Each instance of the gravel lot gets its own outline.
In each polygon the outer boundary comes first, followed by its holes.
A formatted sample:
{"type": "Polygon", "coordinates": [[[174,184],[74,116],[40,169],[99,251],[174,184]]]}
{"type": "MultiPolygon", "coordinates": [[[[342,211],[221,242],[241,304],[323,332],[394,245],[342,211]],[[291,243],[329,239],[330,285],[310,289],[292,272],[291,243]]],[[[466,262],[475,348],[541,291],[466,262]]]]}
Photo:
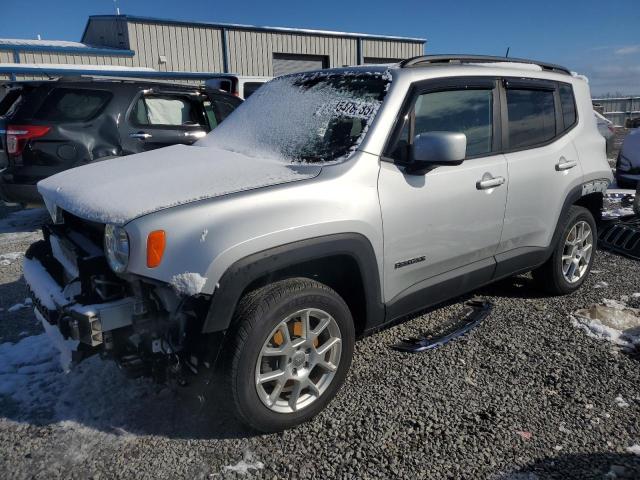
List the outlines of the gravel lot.
{"type": "MultiPolygon", "coordinates": [[[[21,277],[20,259],[0,262],[0,470],[5,478],[235,478],[248,468],[245,478],[450,478],[497,479],[640,478],[640,458],[626,449],[640,443],[640,366],[638,360],[615,351],[609,343],[593,339],[571,325],[568,314],[597,302],[640,292],[639,262],[600,251],[591,277],[579,292],[564,298],[546,298],[530,286],[528,277],[518,277],[473,293],[496,302],[493,314],[469,335],[433,352],[412,355],[395,352],[388,347],[399,339],[437,326],[461,310],[456,302],[357,342],[353,366],[344,389],[326,411],[312,422],[282,434],[258,435],[246,431],[221,412],[217,420],[205,424],[197,404],[183,399],[181,393],[149,383],[124,379],[113,365],[92,357],[65,375],[57,366],[55,357],[29,307],[9,312],[10,307],[25,300],[26,288],[21,277]],[[26,358],[19,369],[2,364],[19,353],[26,358]]],[[[43,213],[16,213],[0,206],[0,255],[24,251],[39,235],[30,232],[43,213]]],[[[640,298],[630,299],[629,304],[640,307],[640,298]]],[[[216,405],[204,406],[216,412],[216,405]]]]}

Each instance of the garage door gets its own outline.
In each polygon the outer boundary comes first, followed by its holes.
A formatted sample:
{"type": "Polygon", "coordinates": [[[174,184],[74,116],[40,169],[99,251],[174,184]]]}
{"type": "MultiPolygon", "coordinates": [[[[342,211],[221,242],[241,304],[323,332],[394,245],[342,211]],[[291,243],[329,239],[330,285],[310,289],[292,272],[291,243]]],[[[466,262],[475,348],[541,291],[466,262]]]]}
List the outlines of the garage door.
{"type": "Polygon", "coordinates": [[[365,64],[394,64],[399,62],[403,60],[399,59],[391,58],[369,57],[364,57],[363,62],[365,64]]]}
{"type": "Polygon", "coordinates": [[[301,55],[291,54],[274,54],[273,59],[273,75],[277,76],[300,72],[322,69],[328,67],[328,58],[324,56],[301,55]]]}

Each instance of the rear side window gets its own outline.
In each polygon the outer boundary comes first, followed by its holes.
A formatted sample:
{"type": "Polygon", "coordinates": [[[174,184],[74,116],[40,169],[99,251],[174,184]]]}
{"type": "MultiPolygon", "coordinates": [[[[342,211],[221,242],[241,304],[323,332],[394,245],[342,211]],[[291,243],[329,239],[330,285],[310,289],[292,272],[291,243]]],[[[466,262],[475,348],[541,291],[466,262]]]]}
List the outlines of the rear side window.
{"type": "Polygon", "coordinates": [[[86,121],[90,120],[100,113],[108,103],[112,97],[111,92],[100,90],[61,88],[56,88],[52,90],[34,116],[35,119],[63,122],[71,122],[86,121]]]}
{"type": "Polygon", "coordinates": [[[2,92],[0,89],[0,95],[4,95],[0,99],[0,117],[6,116],[10,116],[16,109],[20,102],[22,98],[22,89],[16,88],[2,92]]]}
{"type": "Polygon", "coordinates": [[[577,119],[575,103],[573,91],[571,85],[565,84],[560,84],[559,89],[561,104],[564,129],[567,130],[575,124],[577,119]]]}
{"type": "Polygon", "coordinates": [[[205,122],[200,102],[187,97],[164,95],[142,96],[137,102],[131,117],[135,124],[149,126],[204,126],[205,122]]]}
{"type": "Polygon", "coordinates": [[[516,89],[507,89],[508,124],[509,128],[509,148],[513,149],[533,146],[541,144],[553,139],[556,133],[556,122],[554,100],[554,92],[550,90],[516,89]]]}

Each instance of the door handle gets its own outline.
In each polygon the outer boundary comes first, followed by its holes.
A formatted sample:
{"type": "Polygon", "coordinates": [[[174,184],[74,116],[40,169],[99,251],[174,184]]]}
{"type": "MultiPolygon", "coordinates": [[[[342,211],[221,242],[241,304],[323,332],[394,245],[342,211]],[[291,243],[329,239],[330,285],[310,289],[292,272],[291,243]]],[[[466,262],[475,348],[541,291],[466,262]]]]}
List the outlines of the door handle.
{"type": "Polygon", "coordinates": [[[183,134],[187,137],[200,138],[202,138],[206,136],[206,132],[202,131],[194,131],[192,132],[186,132],[183,134]]]}
{"type": "Polygon", "coordinates": [[[132,138],[145,139],[152,138],[152,134],[144,132],[139,132],[135,133],[131,133],[128,135],[132,138]]]}
{"type": "Polygon", "coordinates": [[[562,157],[561,157],[556,165],[556,170],[559,171],[563,171],[568,170],[577,166],[577,161],[573,160],[566,160],[566,158],[562,157]]]}
{"type": "Polygon", "coordinates": [[[506,180],[504,177],[492,177],[486,178],[486,176],[481,180],[476,183],[476,188],[479,190],[485,190],[498,187],[504,184],[506,180]]]}

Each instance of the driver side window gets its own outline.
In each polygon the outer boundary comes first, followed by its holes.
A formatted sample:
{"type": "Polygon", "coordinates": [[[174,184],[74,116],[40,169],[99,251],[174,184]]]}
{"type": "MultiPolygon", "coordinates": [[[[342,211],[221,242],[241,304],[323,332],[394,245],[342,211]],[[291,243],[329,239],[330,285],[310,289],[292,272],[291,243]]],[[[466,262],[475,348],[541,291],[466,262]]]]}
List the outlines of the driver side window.
{"type": "Polygon", "coordinates": [[[401,161],[406,159],[407,147],[418,134],[437,131],[456,132],[465,133],[467,137],[467,157],[491,154],[493,141],[493,91],[489,89],[465,89],[430,92],[419,95],[411,112],[406,119],[395,150],[395,158],[401,161]]]}

